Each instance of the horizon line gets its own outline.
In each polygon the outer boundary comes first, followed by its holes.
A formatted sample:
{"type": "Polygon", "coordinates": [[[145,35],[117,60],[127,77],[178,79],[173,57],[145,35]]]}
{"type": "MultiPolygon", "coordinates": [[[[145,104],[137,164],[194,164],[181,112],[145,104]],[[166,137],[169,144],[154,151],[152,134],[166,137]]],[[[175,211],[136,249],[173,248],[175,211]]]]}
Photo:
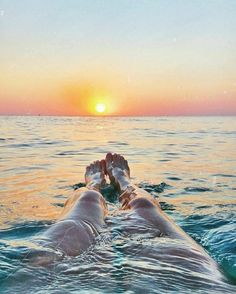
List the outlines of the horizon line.
{"type": "Polygon", "coordinates": [[[148,115],[145,114],[141,115],[120,115],[122,114],[116,115],[78,115],[52,114],[1,114],[0,112],[0,115],[1,117],[6,116],[13,116],[17,117],[21,116],[34,117],[86,117],[103,118],[107,118],[112,117],[110,118],[117,117],[232,117],[236,116],[236,112],[235,114],[168,114],[148,115]]]}

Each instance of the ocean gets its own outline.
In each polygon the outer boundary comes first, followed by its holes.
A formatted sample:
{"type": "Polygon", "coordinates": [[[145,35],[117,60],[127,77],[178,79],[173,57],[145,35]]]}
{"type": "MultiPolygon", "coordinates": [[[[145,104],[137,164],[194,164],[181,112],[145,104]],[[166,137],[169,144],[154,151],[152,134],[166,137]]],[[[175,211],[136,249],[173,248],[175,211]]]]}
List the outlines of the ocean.
{"type": "MultiPolygon", "coordinates": [[[[236,117],[62,117],[0,116],[0,293],[223,293],[236,293],[236,129],[236,117]],[[216,260],[228,281],[218,287],[214,284],[214,276],[211,281],[206,281],[203,277],[199,277],[199,283],[193,282],[193,274],[180,267],[173,268],[154,259],[142,259],[135,253],[130,253],[128,249],[131,243],[136,248],[151,246],[161,246],[158,239],[144,234],[133,239],[119,234],[119,217],[110,217],[111,229],[109,234],[105,234],[83,254],[75,258],[67,257],[53,268],[33,267],[23,260],[24,253],[33,246],[31,240],[46,229],[57,220],[61,213],[65,202],[74,189],[83,185],[85,167],[92,161],[104,158],[107,152],[121,153],[129,162],[133,182],[146,190],[159,200],[163,210],[216,260]]],[[[116,196],[109,185],[103,190],[111,213],[119,207],[116,196]]]]}

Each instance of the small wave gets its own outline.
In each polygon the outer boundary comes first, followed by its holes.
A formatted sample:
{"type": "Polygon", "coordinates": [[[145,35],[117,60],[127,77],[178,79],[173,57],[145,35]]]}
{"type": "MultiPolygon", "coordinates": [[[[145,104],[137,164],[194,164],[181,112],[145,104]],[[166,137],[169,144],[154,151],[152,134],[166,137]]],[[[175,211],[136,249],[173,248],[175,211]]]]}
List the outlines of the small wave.
{"type": "Polygon", "coordinates": [[[82,187],[85,187],[87,185],[84,183],[78,183],[71,186],[74,190],[76,190],[82,187]]]}
{"type": "Polygon", "coordinates": [[[30,222],[24,222],[16,224],[11,224],[13,225],[9,228],[5,229],[1,229],[0,234],[0,239],[10,239],[25,238],[29,236],[31,236],[37,233],[44,228],[52,224],[52,222],[46,221],[32,221],[30,222]]]}
{"type": "Polygon", "coordinates": [[[174,211],[175,210],[175,206],[172,204],[167,203],[162,201],[158,202],[160,203],[161,209],[165,211],[169,210],[170,211],[174,211]]]}
{"type": "Polygon", "coordinates": [[[150,193],[154,192],[159,193],[165,192],[164,191],[164,190],[171,187],[171,186],[167,184],[164,182],[163,182],[159,184],[150,184],[145,182],[141,182],[138,186],[143,189],[150,193]]]}
{"type": "Polygon", "coordinates": [[[24,143],[20,143],[22,144],[11,144],[6,147],[15,148],[23,148],[32,147],[32,144],[24,143]]]}
{"type": "Polygon", "coordinates": [[[60,156],[64,156],[77,155],[81,153],[78,151],[65,151],[63,152],[57,153],[56,155],[60,156]]]}
{"type": "Polygon", "coordinates": [[[207,187],[187,187],[183,189],[187,192],[209,192],[213,190],[207,187]]]}
{"type": "Polygon", "coordinates": [[[174,181],[181,181],[182,179],[178,177],[167,177],[167,179],[174,181]]]}
{"type": "Polygon", "coordinates": [[[167,152],[164,154],[174,156],[179,155],[179,153],[173,152],[167,152]]]}
{"type": "Polygon", "coordinates": [[[61,144],[61,142],[59,141],[43,141],[41,142],[36,143],[39,145],[50,145],[61,144]]]}
{"type": "Polygon", "coordinates": [[[55,203],[51,203],[53,206],[58,207],[64,207],[64,201],[63,203],[59,202],[55,203]]]}
{"type": "Polygon", "coordinates": [[[236,176],[236,175],[228,174],[224,174],[218,173],[220,174],[213,174],[213,176],[214,176],[218,177],[216,176],[220,177],[224,177],[235,178],[236,176]]]}
{"type": "Polygon", "coordinates": [[[129,144],[125,142],[113,141],[108,141],[108,144],[119,146],[125,146],[129,145],[129,144]]]}
{"type": "Polygon", "coordinates": [[[235,250],[236,246],[235,231],[236,223],[229,223],[213,229],[212,229],[207,232],[207,238],[205,238],[204,246],[207,246],[212,255],[216,258],[222,267],[226,274],[232,282],[236,283],[236,259],[235,250]]]}

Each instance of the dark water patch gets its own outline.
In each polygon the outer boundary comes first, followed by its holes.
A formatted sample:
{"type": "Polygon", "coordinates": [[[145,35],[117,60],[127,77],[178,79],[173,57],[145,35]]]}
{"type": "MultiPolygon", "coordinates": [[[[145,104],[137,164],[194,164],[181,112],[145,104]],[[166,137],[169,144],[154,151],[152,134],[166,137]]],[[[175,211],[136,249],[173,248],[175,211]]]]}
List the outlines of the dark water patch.
{"type": "Polygon", "coordinates": [[[208,209],[212,207],[209,205],[201,205],[203,206],[199,206],[195,209],[197,210],[206,209],[208,209]]]}
{"type": "Polygon", "coordinates": [[[229,174],[225,174],[217,173],[219,174],[214,174],[212,175],[218,177],[216,176],[221,177],[235,178],[236,176],[236,175],[229,174]]]}
{"type": "Polygon", "coordinates": [[[26,143],[22,143],[20,144],[13,144],[7,145],[7,147],[12,148],[29,148],[30,146],[30,148],[34,146],[31,144],[26,143]]]}
{"type": "MultiPolygon", "coordinates": [[[[163,182],[159,184],[151,184],[146,182],[142,182],[138,184],[139,187],[152,194],[156,195],[155,193],[161,193],[168,189],[172,188],[172,186],[163,182]]],[[[112,203],[114,203],[118,200],[119,194],[119,193],[116,188],[112,185],[107,184],[101,188],[101,193],[106,199],[112,203]]],[[[87,186],[83,183],[78,183],[71,186],[74,190],[76,190],[82,187],[83,187],[87,186]]]]}
{"type": "Polygon", "coordinates": [[[168,193],[161,196],[174,198],[176,197],[176,193],[168,193]]]}
{"type": "MultiPolygon", "coordinates": [[[[119,197],[119,193],[116,188],[113,185],[107,184],[102,187],[101,188],[101,193],[105,198],[107,200],[112,203],[113,203],[117,202],[119,197]]],[[[76,190],[83,187],[86,187],[86,184],[84,183],[77,183],[72,186],[73,189],[76,190]]]]}
{"type": "Polygon", "coordinates": [[[165,132],[166,135],[176,135],[176,132],[165,132]]]}
{"type": "Polygon", "coordinates": [[[58,203],[52,203],[50,204],[56,207],[64,207],[64,203],[56,202],[58,203]]]}
{"type": "Polygon", "coordinates": [[[163,201],[161,201],[159,202],[162,210],[165,211],[174,211],[175,210],[175,206],[172,204],[167,203],[163,201]]]}
{"type": "Polygon", "coordinates": [[[187,192],[201,192],[199,193],[204,192],[208,192],[213,191],[213,190],[207,187],[187,187],[183,189],[187,192]]]}
{"type": "Polygon", "coordinates": [[[2,142],[15,140],[15,138],[7,137],[9,138],[0,138],[0,142],[1,140],[2,142]]]}
{"type": "Polygon", "coordinates": [[[32,236],[53,223],[53,222],[46,221],[42,221],[36,222],[30,221],[32,222],[25,222],[16,224],[12,224],[12,226],[11,227],[6,229],[0,230],[0,239],[16,239],[20,238],[20,239],[32,236]]]}
{"type": "Polygon", "coordinates": [[[167,184],[164,182],[163,182],[159,184],[152,184],[144,182],[142,182],[138,184],[139,187],[145,190],[150,193],[154,192],[159,193],[165,192],[163,191],[169,188],[171,188],[171,186],[167,184]]]}
{"type": "Polygon", "coordinates": [[[181,181],[182,179],[178,177],[167,177],[167,179],[174,181],[181,181]]]}
{"type": "Polygon", "coordinates": [[[78,151],[65,151],[63,152],[58,153],[55,155],[62,156],[69,156],[74,155],[78,155],[81,153],[78,151]]]}
{"type": "Polygon", "coordinates": [[[82,187],[85,187],[87,185],[84,183],[78,183],[71,186],[74,190],[76,190],[82,187]]]}
{"type": "Polygon", "coordinates": [[[119,193],[116,188],[112,185],[106,185],[101,188],[101,193],[104,197],[107,200],[111,203],[116,203],[118,201],[119,197],[119,193]]]}
{"type": "Polygon", "coordinates": [[[229,203],[227,204],[214,204],[217,206],[223,208],[227,207],[228,209],[228,207],[231,208],[236,208],[236,204],[234,203],[229,203]]]}

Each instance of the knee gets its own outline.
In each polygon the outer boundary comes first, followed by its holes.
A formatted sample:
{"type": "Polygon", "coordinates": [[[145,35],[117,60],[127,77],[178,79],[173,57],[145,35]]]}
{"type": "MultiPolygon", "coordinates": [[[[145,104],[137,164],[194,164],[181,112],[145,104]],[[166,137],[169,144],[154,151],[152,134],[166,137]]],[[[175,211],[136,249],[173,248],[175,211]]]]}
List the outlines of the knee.
{"type": "Polygon", "coordinates": [[[101,198],[103,198],[103,197],[99,192],[92,190],[88,190],[90,191],[86,191],[81,194],[80,201],[96,202],[100,202],[101,198]]]}
{"type": "Polygon", "coordinates": [[[153,201],[150,199],[144,198],[146,197],[138,197],[140,198],[136,198],[130,201],[129,205],[133,208],[136,209],[140,209],[138,208],[142,209],[144,208],[146,209],[155,208],[156,206],[155,202],[154,204],[154,198],[153,201]]]}
{"type": "Polygon", "coordinates": [[[104,197],[98,192],[94,190],[90,190],[81,194],[81,196],[79,200],[81,202],[94,203],[100,205],[101,205],[105,208],[107,208],[107,206],[104,197]]]}

